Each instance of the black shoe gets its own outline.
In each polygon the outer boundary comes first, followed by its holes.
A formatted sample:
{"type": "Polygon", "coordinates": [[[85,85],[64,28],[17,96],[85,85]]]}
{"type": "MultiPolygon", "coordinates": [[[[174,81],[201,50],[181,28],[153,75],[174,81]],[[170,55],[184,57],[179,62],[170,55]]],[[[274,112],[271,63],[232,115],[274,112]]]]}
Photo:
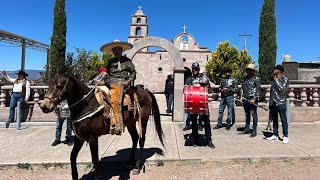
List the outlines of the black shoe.
{"type": "Polygon", "coordinates": [[[199,142],[196,140],[195,140],[192,146],[195,147],[199,146],[199,142]]]}
{"type": "Polygon", "coordinates": [[[66,142],[68,143],[65,143],[69,146],[72,146],[74,144],[70,141],[70,140],[66,142]]]}
{"type": "Polygon", "coordinates": [[[55,140],[52,144],[52,146],[55,146],[61,143],[61,140],[55,140]]]}
{"type": "Polygon", "coordinates": [[[249,134],[250,132],[250,130],[248,129],[245,130],[240,133],[243,134],[249,134]]]}
{"type": "Polygon", "coordinates": [[[193,136],[194,138],[193,145],[193,147],[195,147],[199,146],[199,136],[195,136],[197,137],[193,136]]]}
{"type": "Polygon", "coordinates": [[[191,126],[189,125],[185,127],[184,126],[183,131],[185,131],[192,129],[191,128],[191,126]]]}
{"type": "Polygon", "coordinates": [[[5,124],[6,128],[9,128],[10,122],[8,120],[5,124]]]}
{"type": "Polygon", "coordinates": [[[231,129],[231,125],[227,125],[226,127],[227,128],[225,129],[229,131],[231,129]]]}
{"type": "Polygon", "coordinates": [[[211,140],[210,139],[207,143],[207,145],[208,147],[214,149],[212,148],[216,148],[215,147],[211,140]]]}
{"type": "Polygon", "coordinates": [[[222,128],[222,125],[218,125],[218,124],[212,129],[218,129],[222,128]]]}
{"type": "Polygon", "coordinates": [[[256,131],[253,131],[249,137],[256,137],[257,135],[256,131]]]}
{"type": "Polygon", "coordinates": [[[203,127],[199,126],[201,127],[198,127],[199,132],[200,131],[203,131],[203,127]]]}
{"type": "Polygon", "coordinates": [[[71,140],[69,139],[71,138],[67,138],[63,143],[69,145],[67,146],[72,146],[73,144],[71,140]]]}

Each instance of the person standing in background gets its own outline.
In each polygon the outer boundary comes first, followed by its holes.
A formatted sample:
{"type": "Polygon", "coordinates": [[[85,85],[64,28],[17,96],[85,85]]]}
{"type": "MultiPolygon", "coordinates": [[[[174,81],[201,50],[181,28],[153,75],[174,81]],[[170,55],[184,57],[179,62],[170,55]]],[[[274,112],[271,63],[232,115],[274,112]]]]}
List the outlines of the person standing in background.
{"type": "Polygon", "coordinates": [[[69,107],[67,101],[68,100],[64,100],[56,107],[55,112],[57,116],[56,127],[55,140],[52,144],[52,146],[55,146],[61,143],[61,137],[62,127],[64,123],[65,121],[66,123],[66,137],[65,144],[69,144],[67,145],[70,146],[72,145],[71,137],[72,131],[71,125],[71,121],[69,107]]]}
{"type": "Polygon", "coordinates": [[[10,123],[14,122],[15,108],[17,107],[17,103],[20,102],[20,109],[21,107],[20,114],[20,121],[23,117],[23,114],[24,102],[28,102],[29,101],[30,91],[30,82],[25,78],[29,75],[27,73],[22,70],[21,70],[16,74],[18,74],[18,78],[17,79],[13,79],[8,76],[5,70],[3,70],[2,73],[3,74],[5,79],[10,82],[13,83],[13,92],[11,96],[10,105],[10,109],[8,121],[5,124],[7,129],[9,127],[10,123]]]}
{"type": "Polygon", "coordinates": [[[166,97],[167,108],[166,113],[168,114],[172,113],[172,105],[173,99],[174,85],[174,81],[171,73],[170,72],[167,76],[167,78],[165,84],[165,89],[164,93],[166,97]]]}

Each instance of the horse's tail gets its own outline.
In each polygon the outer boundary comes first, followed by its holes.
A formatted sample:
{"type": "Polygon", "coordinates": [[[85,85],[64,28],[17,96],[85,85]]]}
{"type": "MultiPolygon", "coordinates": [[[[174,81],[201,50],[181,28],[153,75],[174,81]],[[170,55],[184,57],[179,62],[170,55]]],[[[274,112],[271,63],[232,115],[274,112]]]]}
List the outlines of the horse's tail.
{"type": "Polygon", "coordinates": [[[155,97],[153,93],[147,90],[146,91],[150,96],[152,100],[152,111],[154,118],[152,119],[154,119],[156,131],[159,139],[162,145],[164,146],[164,135],[161,124],[160,117],[160,113],[159,109],[158,104],[155,97]]]}

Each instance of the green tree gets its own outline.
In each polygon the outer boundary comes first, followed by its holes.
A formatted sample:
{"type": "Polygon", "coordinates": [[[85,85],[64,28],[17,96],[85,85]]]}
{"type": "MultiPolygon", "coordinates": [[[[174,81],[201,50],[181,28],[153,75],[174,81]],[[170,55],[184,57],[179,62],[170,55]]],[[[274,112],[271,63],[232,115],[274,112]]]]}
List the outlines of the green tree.
{"type": "Polygon", "coordinates": [[[66,29],[67,31],[66,24],[65,1],[66,0],[56,0],[55,3],[54,12],[53,33],[51,39],[51,43],[50,47],[49,58],[50,62],[49,63],[49,79],[51,79],[59,68],[65,66],[66,45],[66,29]]]}
{"type": "Polygon", "coordinates": [[[264,3],[261,13],[260,19],[259,30],[259,73],[261,81],[261,84],[269,84],[272,80],[273,79],[272,74],[273,67],[275,66],[276,60],[277,50],[276,31],[276,27],[275,4],[275,0],[265,0],[264,3]]]}
{"type": "Polygon", "coordinates": [[[104,54],[101,56],[97,54],[98,53],[91,50],[87,50],[82,48],[76,48],[76,50],[77,58],[75,59],[72,57],[73,66],[72,71],[78,76],[86,82],[88,82],[96,77],[99,73],[99,71],[98,71],[100,67],[105,67],[107,63],[113,56],[112,54],[104,54]]]}
{"type": "Polygon", "coordinates": [[[218,44],[217,48],[215,52],[212,52],[212,59],[208,60],[205,66],[207,74],[207,75],[212,82],[216,84],[220,84],[221,79],[225,76],[223,72],[224,68],[229,67],[233,70],[232,76],[236,78],[238,82],[242,81],[243,74],[243,70],[249,63],[253,63],[252,58],[248,55],[246,50],[245,50],[238,52],[237,48],[234,46],[230,47],[229,41],[225,41],[218,44]]]}

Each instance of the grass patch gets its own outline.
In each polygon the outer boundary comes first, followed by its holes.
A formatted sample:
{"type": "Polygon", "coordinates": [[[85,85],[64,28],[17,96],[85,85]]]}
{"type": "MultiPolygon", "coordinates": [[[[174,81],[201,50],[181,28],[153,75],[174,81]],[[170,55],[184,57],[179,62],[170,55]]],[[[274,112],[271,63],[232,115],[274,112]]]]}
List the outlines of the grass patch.
{"type": "Polygon", "coordinates": [[[17,168],[20,169],[33,170],[31,165],[28,163],[19,163],[18,165],[17,163],[17,168]]]}

